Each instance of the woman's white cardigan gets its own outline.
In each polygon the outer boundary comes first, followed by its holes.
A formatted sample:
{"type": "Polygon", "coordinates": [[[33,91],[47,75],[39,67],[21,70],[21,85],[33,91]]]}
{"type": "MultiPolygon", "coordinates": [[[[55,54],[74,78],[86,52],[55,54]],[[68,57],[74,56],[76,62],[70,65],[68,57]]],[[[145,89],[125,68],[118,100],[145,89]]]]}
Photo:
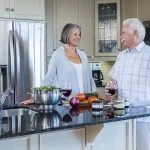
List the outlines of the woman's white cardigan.
{"type": "MultiPolygon", "coordinates": [[[[62,45],[60,48],[55,51],[54,52],[50,61],[48,68],[48,70],[43,83],[45,85],[56,85],[56,86],[60,87],[61,84],[65,81],[70,81],[72,85],[72,91],[71,96],[76,96],[79,92],[80,94],[79,87],[76,71],[74,67],[70,62],[66,56],[65,53],[64,47],[62,45]],[[56,82],[57,80],[57,85],[56,84],[55,80],[56,82]]],[[[77,52],[82,62],[83,70],[83,78],[84,92],[87,93],[91,93],[96,91],[96,86],[91,74],[91,70],[89,68],[87,56],[84,52],[78,49],[77,48],[77,52]]]]}

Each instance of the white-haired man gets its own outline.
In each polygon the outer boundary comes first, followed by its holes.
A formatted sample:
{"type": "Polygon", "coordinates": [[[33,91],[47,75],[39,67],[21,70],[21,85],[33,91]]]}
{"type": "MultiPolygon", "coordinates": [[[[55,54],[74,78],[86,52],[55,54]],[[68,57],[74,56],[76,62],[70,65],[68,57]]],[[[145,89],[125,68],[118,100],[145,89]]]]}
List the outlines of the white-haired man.
{"type": "MultiPolygon", "coordinates": [[[[150,46],[146,45],[143,41],[143,40],[145,36],[145,28],[140,20],[136,18],[131,18],[124,21],[123,22],[121,38],[120,38],[122,43],[127,49],[121,52],[120,53],[117,58],[116,62],[110,71],[109,74],[110,77],[117,81],[118,87],[118,99],[126,99],[130,101],[131,102],[142,101],[146,101],[150,100],[150,46]]],[[[150,150],[150,123],[147,123],[143,118],[142,122],[138,122],[137,125],[137,150],[150,150]]]]}

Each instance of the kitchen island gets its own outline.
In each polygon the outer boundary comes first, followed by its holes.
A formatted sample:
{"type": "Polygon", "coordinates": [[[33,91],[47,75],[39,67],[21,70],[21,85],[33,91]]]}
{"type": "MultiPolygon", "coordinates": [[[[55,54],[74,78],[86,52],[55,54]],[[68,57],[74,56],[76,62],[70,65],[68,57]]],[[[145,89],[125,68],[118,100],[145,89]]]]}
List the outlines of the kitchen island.
{"type": "Polygon", "coordinates": [[[109,108],[104,110],[93,110],[89,107],[83,107],[75,108],[60,106],[55,107],[54,110],[47,113],[41,112],[40,107],[29,105],[29,110],[25,107],[16,106],[8,109],[20,109],[21,114],[15,115],[7,113],[3,109],[1,122],[0,127],[0,148],[7,150],[71,150],[132,150],[136,150],[136,118],[146,117],[150,115],[149,107],[145,106],[141,107],[119,110],[114,110],[113,108],[109,108]]]}

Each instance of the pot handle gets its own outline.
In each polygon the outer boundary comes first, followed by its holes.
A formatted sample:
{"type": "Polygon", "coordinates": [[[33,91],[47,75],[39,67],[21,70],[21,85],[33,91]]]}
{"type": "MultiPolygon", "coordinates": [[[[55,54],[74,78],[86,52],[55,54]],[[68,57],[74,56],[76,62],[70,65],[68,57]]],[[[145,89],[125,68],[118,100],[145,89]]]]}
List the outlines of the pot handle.
{"type": "Polygon", "coordinates": [[[27,92],[28,95],[32,95],[34,93],[30,92],[27,92]]]}
{"type": "Polygon", "coordinates": [[[27,95],[31,95],[31,97],[29,98],[33,99],[33,93],[31,92],[27,92],[27,95]]]}

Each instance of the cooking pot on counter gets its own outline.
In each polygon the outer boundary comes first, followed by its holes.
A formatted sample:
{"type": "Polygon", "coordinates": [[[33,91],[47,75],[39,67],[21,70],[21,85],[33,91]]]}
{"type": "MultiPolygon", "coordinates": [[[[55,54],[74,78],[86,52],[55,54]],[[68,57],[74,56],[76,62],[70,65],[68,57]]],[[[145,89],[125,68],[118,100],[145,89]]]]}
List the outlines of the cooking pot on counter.
{"type": "Polygon", "coordinates": [[[46,105],[55,105],[60,101],[61,97],[61,89],[59,88],[54,89],[50,90],[37,90],[37,88],[32,88],[33,92],[32,91],[32,96],[35,103],[35,104],[46,105]]]}

